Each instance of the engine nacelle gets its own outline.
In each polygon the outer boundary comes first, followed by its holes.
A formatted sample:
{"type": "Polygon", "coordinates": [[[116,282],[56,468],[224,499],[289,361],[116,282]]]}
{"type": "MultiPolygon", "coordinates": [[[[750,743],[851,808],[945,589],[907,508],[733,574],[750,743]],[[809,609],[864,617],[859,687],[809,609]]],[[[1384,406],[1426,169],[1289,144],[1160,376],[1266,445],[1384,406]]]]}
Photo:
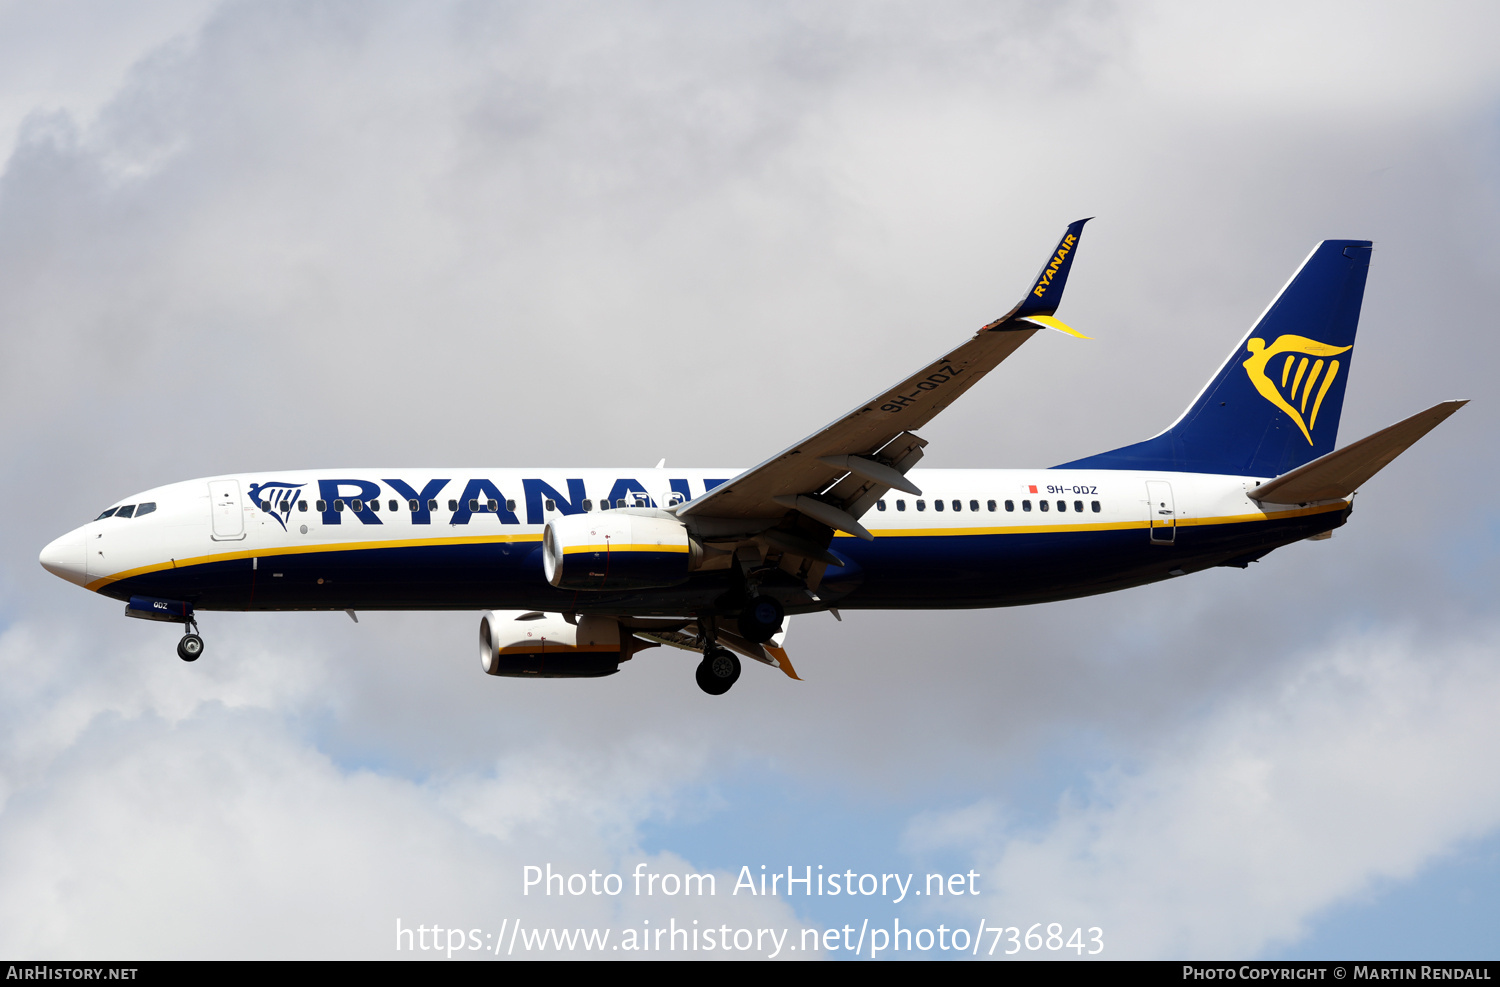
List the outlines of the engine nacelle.
{"type": "Polygon", "coordinates": [[[489,675],[517,677],[597,677],[616,673],[620,661],[630,658],[629,635],[622,635],[618,622],[612,617],[580,616],[574,625],[558,614],[518,611],[490,611],[482,615],[479,634],[482,668],[489,675]]]}
{"type": "Polygon", "coordinates": [[[701,546],[690,536],[683,522],[669,515],[634,514],[627,509],[567,516],[550,521],[546,526],[543,543],[544,573],[553,587],[574,590],[620,590],[670,587],[686,582],[702,555],[701,546]]]}

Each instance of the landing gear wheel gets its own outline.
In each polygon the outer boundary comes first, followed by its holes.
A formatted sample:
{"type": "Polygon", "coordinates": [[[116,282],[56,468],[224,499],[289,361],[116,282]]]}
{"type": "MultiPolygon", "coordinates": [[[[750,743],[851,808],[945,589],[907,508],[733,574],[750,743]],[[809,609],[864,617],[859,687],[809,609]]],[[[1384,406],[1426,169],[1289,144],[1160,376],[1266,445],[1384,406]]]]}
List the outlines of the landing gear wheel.
{"type": "Polygon", "coordinates": [[[189,662],[197,660],[204,650],[204,641],[198,634],[190,633],[182,637],[177,647],[178,656],[184,661],[189,662]]]}
{"type": "Polygon", "coordinates": [[[737,680],[741,671],[741,665],[737,656],[724,648],[717,648],[706,652],[703,659],[697,667],[695,675],[699,687],[706,693],[713,695],[721,695],[727,692],[737,680]]]}
{"type": "Polygon", "coordinates": [[[781,604],[773,598],[765,596],[754,596],[747,601],[737,621],[740,633],[746,640],[759,644],[770,640],[781,628],[785,613],[781,604]]]}

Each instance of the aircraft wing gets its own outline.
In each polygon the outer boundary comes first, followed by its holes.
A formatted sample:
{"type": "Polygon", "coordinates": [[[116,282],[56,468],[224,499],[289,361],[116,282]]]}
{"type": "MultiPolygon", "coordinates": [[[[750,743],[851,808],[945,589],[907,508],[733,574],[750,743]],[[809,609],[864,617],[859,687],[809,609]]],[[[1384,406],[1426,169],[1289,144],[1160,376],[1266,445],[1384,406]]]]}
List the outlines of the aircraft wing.
{"type": "MultiPolygon", "coordinates": [[[[912,432],[927,423],[1044,326],[1086,338],[1054,318],[1086,219],[1071,223],[1023,300],[1010,312],[979,330],[977,334],[898,384],[782,452],[677,509],[678,515],[732,519],[777,519],[796,511],[829,527],[865,538],[871,537],[856,519],[891,488],[918,495],[920,491],[903,476],[920,459],[926,442],[912,432]]],[[[794,545],[782,545],[799,555],[794,545]]]]}

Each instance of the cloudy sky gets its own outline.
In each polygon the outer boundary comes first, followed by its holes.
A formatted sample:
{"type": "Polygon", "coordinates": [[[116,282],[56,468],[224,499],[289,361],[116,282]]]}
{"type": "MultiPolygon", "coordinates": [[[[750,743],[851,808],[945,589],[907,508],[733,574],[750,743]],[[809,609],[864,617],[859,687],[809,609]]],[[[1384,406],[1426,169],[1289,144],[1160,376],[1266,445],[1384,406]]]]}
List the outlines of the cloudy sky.
{"type": "Polygon", "coordinates": [[[1495,507],[1497,212],[1500,11],[1486,4],[726,3],[0,2],[0,499],[0,953],[32,957],[393,957],[395,922],[478,929],[679,924],[798,929],[873,924],[1101,927],[1108,957],[1492,957],[1500,894],[1500,517],[1495,507]],[[929,467],[1049,466],[1151,435],[1176,416],[1311,247],[1328,236],[1376,241],[1341,440],[1348,442],[1447,397],[1476,400],[1371,483],[1332,541],[1294,544],[1256,564],[1104,597],[1016,610],[800,617],[787,643],[805,683],[755,667],[721,700],[698,692],[687,656],[650,652],[599,682],[489,680],[476,665],[474,614],[207,614],[203,661],[178,662],[173,628],[138,621],[38,568],[39,547],[135,490],[212,473],[353,465],[750,465],[833,418],[1011,307],[1068,221],[1092,214],[1061,314],[1094,341],[1043,334],[927,429],[929,467]],[[729,896],[735,873],[764,866],[879,873],[978,872],[981,894],[943,901],[729,896]],[[715,899],[522,897],[523,866],[719,875],[715,899]]]}

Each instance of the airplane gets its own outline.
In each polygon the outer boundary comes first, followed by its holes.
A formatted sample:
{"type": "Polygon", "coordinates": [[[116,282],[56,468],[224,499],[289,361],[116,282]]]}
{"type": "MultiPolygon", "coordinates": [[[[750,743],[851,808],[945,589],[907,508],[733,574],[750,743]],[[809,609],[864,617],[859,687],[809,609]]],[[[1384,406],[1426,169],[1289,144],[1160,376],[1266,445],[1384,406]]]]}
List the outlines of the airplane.
{"type": "Polygon", "coordinates": [[[800,679],[783,645],[789,616],[825,611],[999,607],[1076,598],[1151,583],[1221,566],[1245,568],[1281,545],[1326,538],[1349,519],[1356,489],[1467,401],[1445,401],[1343,448],[1335,447],[1371,252],[1370,240],[1324,240],[1314,248],[1180,417],[1152,438],[1047,469],[915,470],[927,444],[917,431],[1043,328],[1088,339],[1056,317],[1086,220],[1071,223],[1020,303],[936,360],[837,420],[749,469],[534,469],[494,468],[283,470],[193,479],[134,493],[42,549],[39,562],[52,574],[124,603],[126,616],[183,624],[178,655],[194,662],[205,648],[195,616],[202,611],[346,611],[357,623],[359,610],[480,610],[481,667],[494,676],[579,678],[611,675],[643,649],[668,645],[701,655],[694,675],[703,692],[721,696],[739,679],[743,656],[800,679]]]}

